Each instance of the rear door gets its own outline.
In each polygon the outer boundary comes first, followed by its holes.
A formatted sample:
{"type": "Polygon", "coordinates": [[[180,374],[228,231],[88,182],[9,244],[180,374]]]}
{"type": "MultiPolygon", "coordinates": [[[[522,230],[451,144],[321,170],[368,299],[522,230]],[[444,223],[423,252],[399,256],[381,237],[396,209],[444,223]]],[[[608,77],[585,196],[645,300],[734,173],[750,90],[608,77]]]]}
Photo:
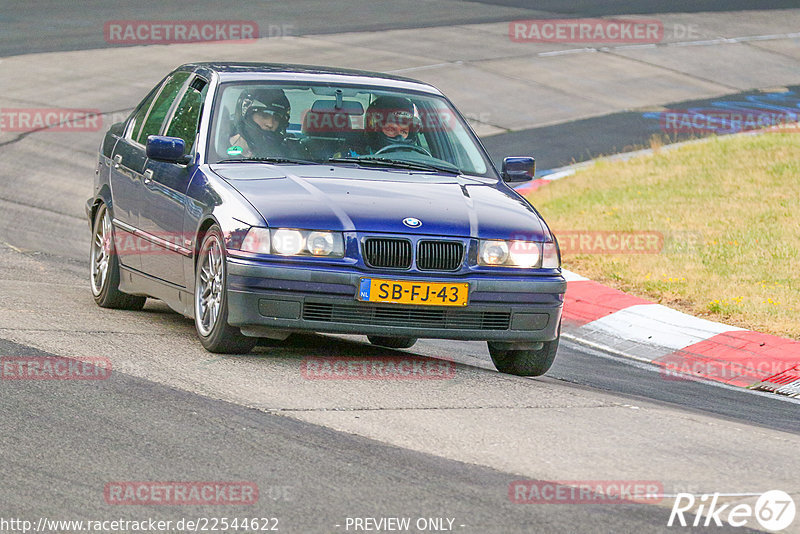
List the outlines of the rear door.
{"type": "Polygon", "coordinates": [[[113,223],[115,227],[116,248],[121,264],[139,270],[141,265],[135,233],[138,229],[142,187],[141,179],[146,159],[144,152],[135,140],[156,97],[163,87],[163,81],[142,101],[129,121],[122,136],[115,145],[111,158],[109,175],[112,194],[112,205],[113,223]]]}
{"type": "Polygon", "coordinates": [[[142,220],[141,215],[144,198],[145,169],[147,161],[145,144],[148,135],[158,134],[167,114],[179,91],[185,85],[190,73],[182,71],[173,74],[165,79],[157,90],[153,92],[129,123],[124,137],[116,144],[112,160],[111,184],[114,204],[115,229],[117,236],[117,248],[120,260],[124,265],[139,270],[143,270],[142,256],[154,253],[154,246],[149,236],[142,233],[142,220]]]}

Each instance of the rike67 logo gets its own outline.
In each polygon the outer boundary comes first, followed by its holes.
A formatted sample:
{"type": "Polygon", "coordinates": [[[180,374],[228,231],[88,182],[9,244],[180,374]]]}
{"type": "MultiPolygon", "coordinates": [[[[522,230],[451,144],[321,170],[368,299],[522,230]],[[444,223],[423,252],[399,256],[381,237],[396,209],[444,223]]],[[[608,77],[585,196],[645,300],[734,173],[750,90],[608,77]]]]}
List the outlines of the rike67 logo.
{"type": "Polygon", "coordinates": [[[667,526],[696,527],[720,527],[725,526],[754,528],[753,519],[764,529],[773,532],[783,531],[793,523],[796,513],[796,506],[792,497],[786,492],[779,490],[770,490],[760,495],[754,505],[740,503],[735,505],[719,503],[721,493],[704,494],[698,498],[690,493],[677,493],[670,515],[667,526]]]}

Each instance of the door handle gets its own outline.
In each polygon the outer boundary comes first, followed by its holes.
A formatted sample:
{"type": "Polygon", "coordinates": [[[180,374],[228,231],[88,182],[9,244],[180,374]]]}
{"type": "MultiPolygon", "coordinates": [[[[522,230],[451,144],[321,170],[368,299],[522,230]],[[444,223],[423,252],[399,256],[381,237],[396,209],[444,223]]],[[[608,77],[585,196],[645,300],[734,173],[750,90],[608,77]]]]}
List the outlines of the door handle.
{"type": "Polygon", "coordinates": [[[119,168],[121,163],[122,163],[122,155],[118,154],[116,155],[115,155],[113,159],[114,163],[114,168],[119,168]]]}
{"type": "Polygon", "coordinates": [[[145,185],[147,185],[152,182],[153,172],[153,171],[149,169],[144,171],[143,176],[143,181],[145,185]]]}

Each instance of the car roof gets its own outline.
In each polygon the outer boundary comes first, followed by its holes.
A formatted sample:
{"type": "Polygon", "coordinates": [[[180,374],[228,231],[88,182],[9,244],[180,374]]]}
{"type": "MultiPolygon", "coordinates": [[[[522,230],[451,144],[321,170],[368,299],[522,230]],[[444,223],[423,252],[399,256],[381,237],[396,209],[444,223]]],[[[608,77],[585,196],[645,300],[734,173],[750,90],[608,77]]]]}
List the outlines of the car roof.
{"type": "Polygon", "coordinates": [[[304,81],[328,83],[349,83],[419,91],[438,95],[442,93],[432,85],[409,78],[379,72],[341,68],[294,64],[246,62],[201,62],[182,65],[178,70],[188,69],[209,71],[219,76],[221,82],[258,80],[295,81],[304,81]]]}

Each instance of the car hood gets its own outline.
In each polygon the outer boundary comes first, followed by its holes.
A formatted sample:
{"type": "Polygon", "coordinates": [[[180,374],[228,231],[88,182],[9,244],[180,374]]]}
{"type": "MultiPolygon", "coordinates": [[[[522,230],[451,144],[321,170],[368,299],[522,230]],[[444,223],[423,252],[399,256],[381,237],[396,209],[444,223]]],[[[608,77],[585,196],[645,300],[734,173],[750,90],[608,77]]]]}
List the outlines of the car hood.
{"type": "Polygon", "coordinates": [[[270,227],[282,227],[349,231],[506,239],[549,240],[549,234],[535,209],[501,183],[459,176],[389,170],[379,170],[337,166],[280,166],[256,163],[226,163],[214,165],[210,168],[234,187],[260,212],[270,227]],[[419,228],[410,228],[402,222],[407,218],[417,218],[423,223],[419,228]]]}

